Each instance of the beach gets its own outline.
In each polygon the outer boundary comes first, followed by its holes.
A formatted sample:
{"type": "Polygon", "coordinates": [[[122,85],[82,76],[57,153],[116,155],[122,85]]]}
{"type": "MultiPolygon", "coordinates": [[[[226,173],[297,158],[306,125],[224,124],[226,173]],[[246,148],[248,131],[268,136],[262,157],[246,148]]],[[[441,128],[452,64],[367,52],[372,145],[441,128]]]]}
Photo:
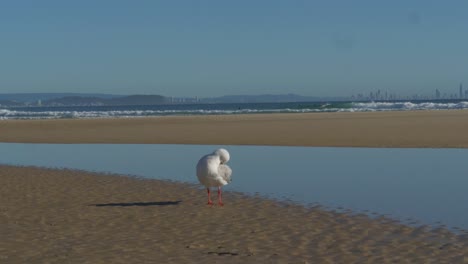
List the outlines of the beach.
{"type": "MultiPolygon", "coordinates": [[[[334,211],[317,206],[311,207],[228,191],[224,193],[224,207],[206,205],[206,192],[200,185],[74,170],[0,165],[0,263],[468,263],[468,233],[455,234],[441,227],[409,226],[385,217],[334,211]]],[[[43,143],[99,143],[192,144],[360,147],[397,147],[468,148],[468,111],[416,111],[407,112],[345,113],[155,117],[149,118],[26,120],[5,120],[0,122],[0,142],[43,143]]]]}
{"type": "Polygon", "coordinates": [[[455,235],[443,229],[432,230],[428,227],[410,227],[382,217],[372,219],[364,215],[327,211],[318,207],[308,208],[292,204],[278,202],[258,197],[248,197],[238,193],[226,192],[224,198],[225,206],[206,206],[205,190],[187,184],[79,171],[26,167],[0,166],[0,191],[2,198],[0,205],[0,263],[332,263],[462,263],[468,261],[468,235],[455,235]]]}
{"type": "Polygon", "coordinates": [[[243,145],[302,146],[345,147],[391,147],[420,148],[468,148],[468,110],[440,110],[438,111],[405,111],[383,112],[335,113],[278,114],[213,115],[205,116],[180,116],[137,118],[32,120],[4,120],[0,122],[0,142],[41,143],[116,143],[167,144],[196,144],[243,145]]]}

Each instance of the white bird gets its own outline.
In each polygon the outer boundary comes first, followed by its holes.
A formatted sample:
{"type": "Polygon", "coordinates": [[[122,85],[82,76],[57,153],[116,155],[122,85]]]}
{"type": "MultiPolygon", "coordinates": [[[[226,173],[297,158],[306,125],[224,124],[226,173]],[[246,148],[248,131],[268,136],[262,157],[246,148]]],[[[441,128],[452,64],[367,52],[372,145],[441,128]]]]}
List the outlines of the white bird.
{"type": "Polygon", "coordinates": [[[197,176],[199,181],[205,186],[207,190],[208,200],[208,205],[212,205],[213,203],[210,196],[210,187],[218,187],[218,203],[221,207],[224,205],[222,201],[221,192],[221,187],[231,182],[231,177],[232,171],[230,167],[226,164],[230,159],[230,154],[226,149],[220,148],[212,153],[204,156],[199,160],[196,169],[197,176]]]}

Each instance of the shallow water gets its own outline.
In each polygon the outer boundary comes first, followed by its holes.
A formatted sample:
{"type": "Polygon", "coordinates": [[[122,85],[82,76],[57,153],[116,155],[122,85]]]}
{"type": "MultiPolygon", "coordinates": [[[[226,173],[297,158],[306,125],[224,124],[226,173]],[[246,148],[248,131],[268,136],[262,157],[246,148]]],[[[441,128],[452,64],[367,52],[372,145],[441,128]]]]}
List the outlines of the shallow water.
{"type": "MultiPolygon", "coordinates": [[[[341,207],[359,212],[382,214],[408,222],[421,221],[417,224],[442,224],[451,227],[468,228],[468,193],[465,188],[468,184],[467,165],[468,149],[401,149],[282,147],[252,146],[223,146],[231,152],[231,159],[229,164],[233,169],[233,182],[224,189],[251,193],[257,193],[279,199],[286,199],[307,204],[318,204],[332,208],[341,207]]],[[[150,178],[165,179],[196,183],[195,166],[199,158],[203,155],[211,152],[219,146],[179,145],[143,145],[91,144],[68,145],[64,144],[18,144],[0,143],[0,163],[7,164],[44,166],[49,167],[62,167],[96,171],[136,175],[150,178]]]]}

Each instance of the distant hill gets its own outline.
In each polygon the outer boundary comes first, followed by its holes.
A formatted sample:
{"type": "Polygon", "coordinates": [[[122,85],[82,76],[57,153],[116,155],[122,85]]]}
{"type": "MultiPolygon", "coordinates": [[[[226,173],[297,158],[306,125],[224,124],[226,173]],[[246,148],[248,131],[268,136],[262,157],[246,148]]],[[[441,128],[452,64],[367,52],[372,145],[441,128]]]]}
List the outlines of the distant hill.
{"type": "Polygon", "coordinates": [[[270,94],[266,94],[262,95],[228,95],[219,97],[211,98],[206,98],[201,100],[202,102],[219,103],[256,103],[279,102],[304,102],[309,101],[307,102],[320,101],[328,101],[343,100],[343,98],[333,97],[326,97],[328,98],[321,97],[303,96],[295,94],[280,94],[276,95],[270,94]]]}
{"type": "Polygon", "coordinates": [[[0,94],[0,101],[13,101],[25,103],[32,102],[36,102],[39,100],[44,101],[58,98],[67,97],[79,96],[80,97],[89,97],[110,98],[121,97],[122,95],[103,94],[95,93],[96,94],[90,93],[82,93],[84,94],[78,93],[14,93],[10,94],[0,94]]]}
{"type": "Polygon", "coordinates": [[[68,96],[44,101],[41,105],[48,106],[88,106],[111,105],[155,105],[167,103],[169,101],[166,97],[159,95],[132,95],[128,96],[125,96],[110,98],[88,97],[78,96],[68,96]]]}
{"type": "Polygon", "coordinates": [[[44,106],[92,106],[115,105],[152,105],[167,104],[214,103],[244,103],[295,102],[334,101],[346,100],[342,97],[321,97],[303,96],[295,94],[280,94],[276,95],[272,94],[256,95],[229,95],[211,98],[194,98],[182,97],[180,98],[166,97],[159,95],[130,95],[126,96],[122,95],[102,94],[56,93],[20,93],[16,94],[0,94],[0,107],[7,107],[44,106]]]}
{"type": "Polygon", "coordinates": [[[15,107],[38,106],[91,106],[114,105],[150,105],[170,103],[170,99],[160,95],[130,95],[126,96],[122,95],[102,94],[90,94],[68,93],[21,93],[17,94],[0,94],[0,106],[5,107],[15,107]]]}
{"type": "Polygon", "coordinates": [[[112,99],[108,99],[96,97],[71,96],[70,96],[65,96],[67,97],[56,98],[48,100],[43,101],[41,105],[48,106],[94,106],[105,105],[106,100],[110,100],[112,99]]]}
{"type": "Polygon", "coordinates": [[[167,103],[171,100],[168,100],[170,99],[160,95],[131,95],[129,96],[119,97],[106,100],[104,104],[113,105],[147,105],[162,104],[167,103]]]}

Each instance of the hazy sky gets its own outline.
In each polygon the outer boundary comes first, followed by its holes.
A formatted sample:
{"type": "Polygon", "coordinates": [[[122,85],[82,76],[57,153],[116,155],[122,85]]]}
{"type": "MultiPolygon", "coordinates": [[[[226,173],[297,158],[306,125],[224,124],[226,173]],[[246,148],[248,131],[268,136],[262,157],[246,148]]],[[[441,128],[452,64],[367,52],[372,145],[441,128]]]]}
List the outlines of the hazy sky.
{"type": "Polygon", "coordinates": [[[0,2],[0,93],[11,92],[92,92],[122,94],[160,94],[170,96],[216,96],[230,94],[294,93],[321,96],[347,95],[379,89],[408,94],[415,93],[432,93],[437,87],[443,92],[457,92],[458,84],[465,80],[468,87],[468,0],[398,0],[394,1],[372,0],[313,1],[275,0],[193,0],[189,1],[175,0],[121,1],[117,0],[37,1],[10,0],[0,2]]]}

